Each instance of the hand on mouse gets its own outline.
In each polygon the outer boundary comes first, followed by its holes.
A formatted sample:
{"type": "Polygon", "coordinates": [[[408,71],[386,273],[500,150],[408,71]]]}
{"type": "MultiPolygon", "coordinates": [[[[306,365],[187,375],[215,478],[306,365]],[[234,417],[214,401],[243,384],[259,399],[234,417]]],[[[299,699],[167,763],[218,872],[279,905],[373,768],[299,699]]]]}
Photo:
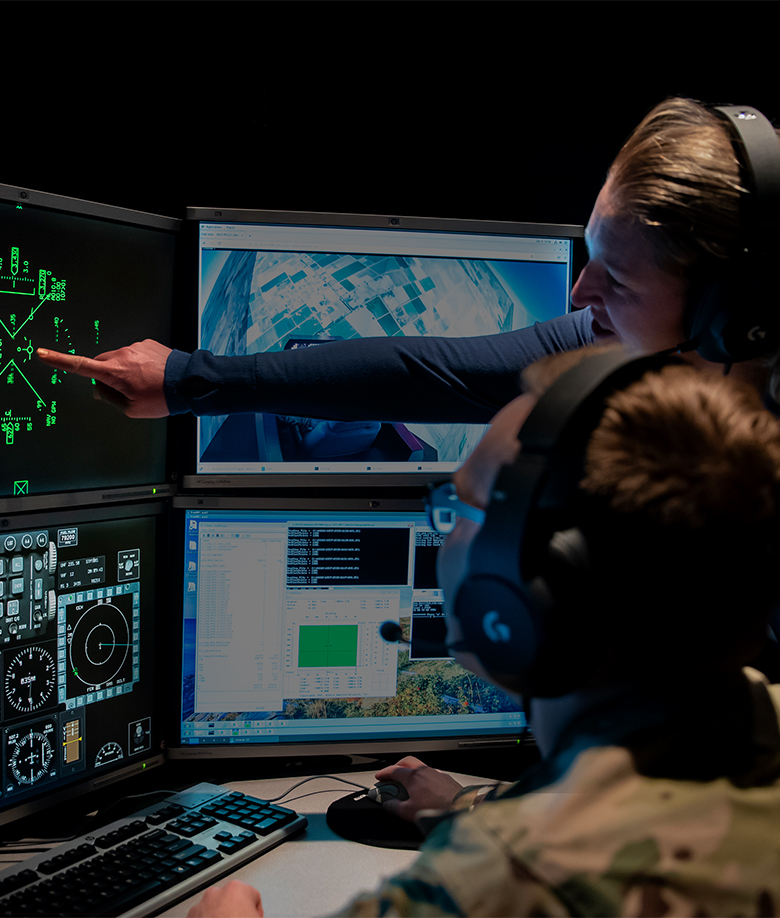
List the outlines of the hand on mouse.
{"type": "Polygon", "coordinates": [[[393,814],[407,821],[413,821],[421,810],[427,809],[448,810],[457,794],[463,787],[449,775],[430,767],[415,757],[407,756],[394,765],[382,769],[376,773],[376,781],[391,780],[403,785],[410,797],[406,800],[390,799],[383,803],[383,807],[393,814]]]}

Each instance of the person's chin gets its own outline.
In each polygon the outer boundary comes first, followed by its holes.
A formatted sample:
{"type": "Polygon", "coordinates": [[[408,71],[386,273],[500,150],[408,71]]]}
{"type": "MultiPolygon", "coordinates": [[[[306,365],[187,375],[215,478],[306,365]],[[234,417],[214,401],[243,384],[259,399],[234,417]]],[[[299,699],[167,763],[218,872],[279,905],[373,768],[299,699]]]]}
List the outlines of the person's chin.
{"type": "Polygon", "coordinates": [[[600,344],[616,343],[620,340],[616,333],[602,325],[598,321],[594,316],[592,319],[592,333],[595,341],[600,344]]]}

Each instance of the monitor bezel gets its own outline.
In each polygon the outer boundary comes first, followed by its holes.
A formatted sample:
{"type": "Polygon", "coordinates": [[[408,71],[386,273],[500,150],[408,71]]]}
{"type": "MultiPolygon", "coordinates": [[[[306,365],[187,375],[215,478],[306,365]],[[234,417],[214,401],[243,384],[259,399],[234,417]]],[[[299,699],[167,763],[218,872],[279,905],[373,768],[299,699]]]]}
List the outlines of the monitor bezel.
{"type": "MultiPolygon", "coordinates": [[[[0,183],[0,201],[9,204],[18,204],[69,215],[87,217],[103,221],[162,231],[176,237],[173,270],[174,286],[174,299],[171,318],[171,344],[174,344],[176,319],[181,322],[181,306],[178,300],[177,287],[180,283],[178,275],[181,270],[181,234],[184,223],[182,219],[130,209],[83,199],[65,196],[19,186],[0,183]]],[[[175,484],[178,474],[178,458],[174,447],[180,438],[173,438],[168,424],[166,455],[165,479],[138,485],[76,488],[64,491],[37,492],[33,494],[0,496],[0,514],[45,510],[54,506],[68,508],[101,504],[108,504],[165,497],[175,493],[175,484]]]]}
{"type": "Polygon", "coordinates": [[[420,512],[425,508],[422,496],[378,496],[369,489],[359,493],[355,488],[351,497],[335,497],[326,493],[315,496],[277,496],[194,494],[179,494],[171,500],[171,535],[172,603],[175,611],[170,617],[170,631],[166,640],[177,663],[171,670],[168,697],[174,699],[165,730],[167,755],[173,760],[281,759],[299,760],[326,757],[380,757],[415,753],[476,751],[482,749],[517,749],[534,743],[528,724],[518,731],[505,734],[474,734],[420,739],[415,737],[371,738],[336,741],[332,740],[259,744],[181,744],[181,672],[183,605],[184,521],[187,510],[265,510],[319,512],[333,511],[420,512]]]}
{"type": "Polygon", "coordinates": [[[73,214],[92,217],[112,222],[128,223],[178,233],[183,228],[183,219],[155,214],[78,198],[59,195],[25,187],[0,183],[0,200],[54,210],[63,211],[73,214]]]}
{"type": "MultiPolygon", "coordinates": [[[[104,788],[163,765],[166,760],[164,747],[165,707],[162,694],[163,682],[161,671],[164,659],[162,634],[155,632],[153,645],[154,665],[152,694],[158,709],[153,712],[157,722],[154,732],[157,740],[147,754],[132,762],[108,771],[77,778],[36,797],[24,799],[0,810],[0,827],[9,825],[34,814],[42,813],[59,805],[91,794],[104,788]]],[[[156,519],[156,550],[153,618],[158,620],[157,610],[165,596],[164,560],[169,549],[169,502],[158,500],[141,503],[78,508],[56,507],[43,514],[39,511],[26,511],[15,514],[0,514],[0,533],[17,529],[78,525],[90,523],[141,517],[156,519]]],[[[0,798],[1,806],[5,798],[0,798]]]]}
{"type": "MultiPolygon", "coordinates": [[[[572,239],[572,286],[587,258],[585,243],[585,227],[573,224],[553,224],[394,215],[344,214],[337,213],[226,208],[187,207],[185,213],[183,262],[189,264],[190,288],[188,299],[199,309],[196,278],[199,253],[198,227],[201,223],[208,222],[306,226],[442,233],[469,233],[508,236],[529,235],[545,238],[563,237],[572,239]]],[[[195,444],[197,419],[193,418],[187,427],[188,446],[183,465],[182,488],[195,491],[221,491],[272,488],[336,488],[356,485],[362,488],[418,487],[432,481],[443,481],[450,477],[451,471],[421,472],[409,470],[389,472],[328,472],[200,473],[196,471],[197,461],[195,444]]],[[[197,327],[197,314],[189,320],[197,327]]]]}

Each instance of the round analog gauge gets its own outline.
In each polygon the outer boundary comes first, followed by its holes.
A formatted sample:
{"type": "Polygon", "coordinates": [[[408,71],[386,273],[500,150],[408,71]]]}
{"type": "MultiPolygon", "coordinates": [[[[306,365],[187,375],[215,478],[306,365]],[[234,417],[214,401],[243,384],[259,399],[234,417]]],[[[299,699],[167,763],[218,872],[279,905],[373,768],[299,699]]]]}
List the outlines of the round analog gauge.
{"type": "Polygon", "coordinates": [[[54,753],[48,738],[42,733],[33,731],[20,737],[16,744],[9,761],[11,771],[16,781],[21,785],[31,785],[47,774],[49,766],[53,760],[54,753]]]}
{"type": "Polygon", "coordinates": [[[104,765],[123,759],[124,755],[123,750],[119,744],[115,742],[108,742],[97,753],[95,761],[95,768],[104,765]]]}
{"type": "Polygon", "coordinates": [[[56,667],[54,659],[50,652],[43,647],[33,646],[20,651],[14,655],[6,666],[5,681],[5,694],[9,704],[19,713],[27,713],[40,709],[50,700],[56,687],[56,667]]]}

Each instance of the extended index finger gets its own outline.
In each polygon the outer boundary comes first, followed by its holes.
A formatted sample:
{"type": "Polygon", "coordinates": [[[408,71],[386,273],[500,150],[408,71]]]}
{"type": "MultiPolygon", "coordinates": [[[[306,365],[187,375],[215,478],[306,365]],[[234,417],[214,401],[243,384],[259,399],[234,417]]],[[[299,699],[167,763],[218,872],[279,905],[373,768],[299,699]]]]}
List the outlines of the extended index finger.
{"type": "Polygon", "coordinates": [[[106,365],[100,361],[91,358],[54,351],[38,347],[36,353],[39,359],[44,363],[55,368],[74,373],[81,376],[107,381],[111,377],[106,371],[106,365]]]}

